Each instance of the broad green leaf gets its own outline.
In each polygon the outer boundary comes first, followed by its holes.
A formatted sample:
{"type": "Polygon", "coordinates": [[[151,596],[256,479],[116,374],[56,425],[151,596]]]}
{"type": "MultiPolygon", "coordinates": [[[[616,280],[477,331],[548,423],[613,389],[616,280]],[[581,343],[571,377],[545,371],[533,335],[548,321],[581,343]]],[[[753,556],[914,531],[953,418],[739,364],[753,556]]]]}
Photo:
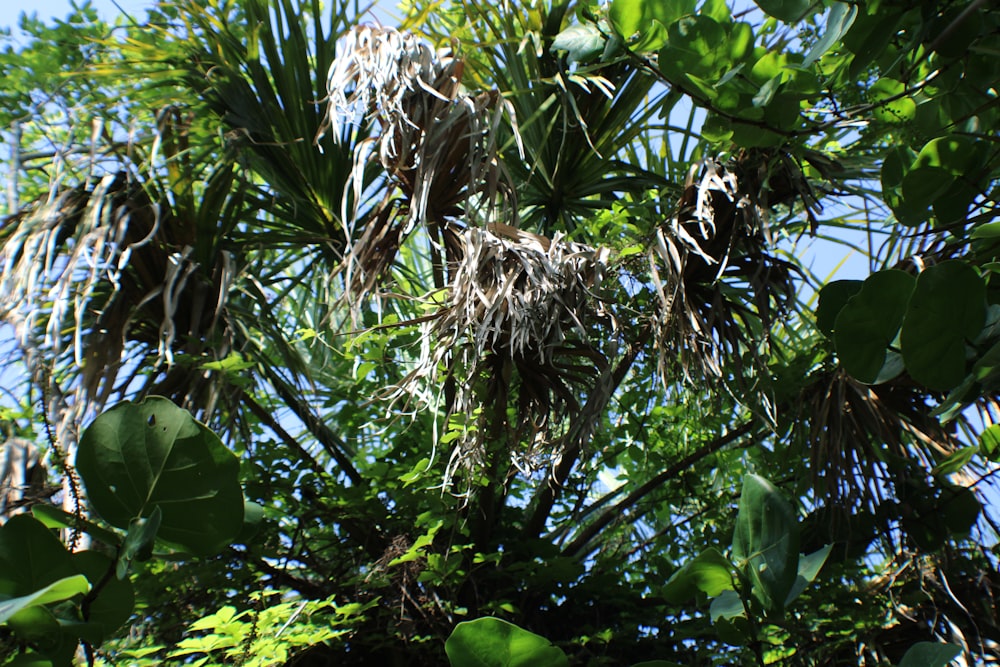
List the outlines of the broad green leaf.
{"type": "Polygon", "coordinates": [[[977,239],[991,239],[1000,238],[1000,221],[995,222],[987,222],[986,224],[978,225],[972,233],[972,238],[977,239]]]}
{"type": "Polygon", "coordinates": [[[937,220],[936,224],[940,226],[948,226],[956,224],[964,224],[971,206],[982,192],[981,188],[962,177],[955,177],[949,186],[932,204],[932,208],[937,220]]]}
{"type": "Polygon", "coordinates": [[[234,352],[221,360],[201,363],[201,367],[207,370],[221,371],[227,373],[235,373],[255,367],[257,362],[246,360],[239,352],[234,352]]]}
{"type": "Polygon", "coordinates": [[[911,97],[903,95],[906,86],[901,82],[890,78],[882,78],[875,82],[869,90],[872,102],[878,104],[873,113],[876,118],[887,123],[904,123],[912,120],[916,112],[916,104],[911,97]]]}
{"type": "Polygon", "coordinates": [[[459,623],[446,641],[445,648],[451,667],[533,667],[542,665],[556,667],[570,664],[563,651],[544,638],[503,620],[490,617],[485,617],[476,620],[459,623]]]}
{"type": "Polygon", "coordinates": [[[809,584],[813,582],[827,559],[833,547],[833,544],[827,544],[822,548],[810,554],[804,556],[800,556],[798,563],[798,570],[796,580],[785,601],[786,606],[789,604],[803,592],[809,584]]]}
{"type": "Polygon", "coordinates": [[[554,51],[567,51],[567,62],[585,62],[601,54],[605,47],[605,39],[601,32],[592,24],[587,23],[569,26],[555,37],[550,48],[554,51]]]}
{"type": "Polygon", "coordinates": [[[799,527],[794,509],[776,488],[768,481],[754,474],[745,475],[733,541],[733,557],[751,583],[754,596],[761,602],[767,612],[778,614],[782,613],[785,601],[797,577],[799,553],[799,527]]]}
{"type": "Polygon", "coordinates": [[[135,517],[131,520],[119,554],[116,569],[117,578],[121,580],[125,579],[133,560],[144,561],[152,557],[153,546],[162,521],[162,508],[157,504],[148,517],[135,517]]]}
{"type": "Polygon", "coordinates": [[[86,519],[78,520],[74,515],[59,508],[49,505],[34,505],[31,509],[32,515],[48,528],[67,528],[72,529],[77,526],[84,532],[105,545],[116,548],[120,545],[122,538],[119,534],[101,527],[93,522],[86,519]]]}
{"type": "Polygon", "coordinates": [[[979,450],[981,455],[994,462],[1000,461],[1000,425],[994,424],[987,427],[980,435],[978,440],[979,450]]]}
{"type": "Polygon", "coordinates": [[[157,538],[181,550],[200,555],[213,555],[232,541],[242,528],[244,504],[238,478],[239,460],[224,446],[216,435],[166,398],[152,397],[140,403],[122,402],[101,415],[85,430],[80,440],[76,464],[94,510],[107,522],[126,530],[134,518],[150,516],[157,506],[162,512],[162,519],[157,538]]]}
{"type": "MultiPolygon", "coordinates": [[[[12,631],[18,639],[32,643],[44,653],[50,655],[49,646],[38,646],[38,644],[47,643],[53,640],[62,644],[67,640],[63,635],[60,622],[51,608],[43,605],[29,605],[14,613],[4,624],[7,630],[12,631]]],[[[68,662],[63,664],[68,666],[68,662]]]]}
{"type": "Polygon", "coordinates": [[[834,2],[826,19],[825,29],[820,32],[820,38],[812,45],[803,62],[803,67],[809,67],[831,49],[846,34],[853,24],[858,12],[858,6],[841,2],[834,2]]]}
{"type": "Polygon", "coordinates": [[[945,484],[941,490],[939,502],[940,513],[949,532],[954,535],[963,535],[972,528],[978,519],[982,509],[974,491],[959,485],[945,484]]]}
{"type": "Polygon", "coordinates": [[[873,382],[876,385],[884,383],[894,379],[900,375],[905,371],[905,364],[902,355],[894,350],[891,349],[887,351],[885,361],[877,376],[873,382]]]}
{"type": "Polygon", "coordinates": [[[698,15],[709,17],[720,23],[729,23],[732,18],[730,9],[726,0],[706,0],[698,9],[698,15]]]}
{"type": "Polygon", "coordinates": [[[767,104],[764,110],[764,119],[769,127],[784,130],[793,130],[799,122],[800,105],[798,96],[787,92],[778,92],[767,104]]]}
{"type": "Polygon", "coordinates": [[[829,337],[833,337],[836,318],[848,300],[861,290],[864,281],[856,280],[837,280],[824,285],[820,290],[817,308],[816,322],[820,331],[829,337]]]}
{"type": "Polygon", "coordinates": [[[53,582],[79,574],[72,566],[69,552],[54,534],[39,521],[30,515],[20,514],[12,517],[0,527],[0,596],[17,597],[32,594],[53,582]]]}
{"type": "MultiPolygon", "coordinates": [[[[746,122],[735,121],[731,124],[733,129],[732,142],[737,145],[745,148],[762,147],[773,147],[781,145],[785,141],[785,137],[780,133],[765,129],[758,124],[746,122]]],[[[763,111],[751,106],[749,110],[763,111]]]]}
{"type": "Polygon", "coordinates": [[[751,642],[754,637],[754,630],[753,626],[745,616],[735,616],[731,618],[719,618],[713,623],[713,627],[721,640],[726,643],[735,646],[743,646],[751,642]]]}
{"type": "Polygon", "coordinates": [[[668,38],[667,44],[660,50],[658,62],[661,70],[669,78],[676,80],[683,80],[687,74],[713,84],[734,64],[726,46],[728,37],[724,27],[709,17],[702,15],[683,17],[669,25],[667,30],[668,38]]]}
{"type": "Polygon", "coordinates": [[[0,624],[8,622],[16,613],[34,606],[41,606],[51,603],[69,599],[79,594],[86,594],[92,587],[84,575],[74,575],[53,582],[39,590],[27,595],[0,600],[0,624]]]}
{"type": "MultiPolygon", "coordinates": [[[[935,51],[942,56],[949,58],[956,58],[962,56],[988,23],[982,13],[989,5],[984,3],[977,11],[962,11],[967,8],[961,6],[954,6],[940,14],[939,21],[930,29],[941,31],[940,38],[935,38],[933,42],[935,51]]],[[[975,6],[969,4],[969,9],[975,6]]]]}
{"type": "Polygon", "coordinates": [[[724,25],[728,32],[727,39],[727,43],[728,59],[736,65],[731,69],[741,68],[746,65],[746,60],[752,55],[755,41],[755,36],[751,25],[745,22],[737,22],[732,24],[724,25]]]}
{"type": "Polygon", "coordinates": [[[779,87],[783,81],[783,77],[779,74],[765,82],[760,88],[756,95],[752,99],[752,103],[754,107],[764,107],[770,104],[779,87]]]}
{"type": "Polygon", "coordinates": [[[873,274],[866,279],[857,293],[849,298],[836,317],[833,334],[837,353],[845,369],[854,377],[863,382],[872,383],[877,379],[885,363],[888,346],[894,341],[904,317],[908,301],[915,285],[915,279],[911,275],[899,270],[885,270],[873,274]]]}
{"type": "Polygon", "coordinates": [[[970,446],[959,449],[949,455],[932,469],[932,474],[939,475],[947,475],[955,473],[959,471],[968,464],[979,450],[979,447],[970,446]]]}
{"type": "Polygon", "coordinates": [[[718,549],[709,548],[687,563],[669,578],[661,594],[671,603],[679,605],[690,601],[700,591],[711,597],[715,597],[724,591],[733,588],[733,577],[734,565],[718,549]]]}
{"type": "Polygon", "coordinates": [[[905,225],[915,225],[925,221],[929,213],[927,206],[919,207],[914,202],[906,200],[903,195],[902,186],[907,173],[916,157],[916,153],[904,145],[892,148],[886,152],[881,171],[881,182],[884,200],[890,207],[898,220],[905,225]]]}
{"type": "Polygon", "coordinates": [[[976,338],[984,325],[986,317],[986,290],[984,282],[971,266],[961,260],[949,260],[927,268],[918,277],[905,316],[900,337],[901,348],[907,370],[914,379],[932,389],[943,391],[958,386],[966,375],[966,341],[976,338]]]}
{"type": "Polygon", "coordinates": [[[400,475],[399,480],[403,482],[404,487],[411,485],[427,473],[430,468],[431,461],[428,457],[424,457],[414,465],[414,467],[408,472],[400,475]]]}
{"type": "Polygon", "coordinates": [[[931,167],[940,169],[945,173],[954,176],[962,176],[974,166],[975,158],[978,152],[974,142],[966,137],[955,135],[935,138],[925,144],[919,152],[913,166],[914,168],[931,167]]]}
{"type": "Polygon", "coordinates": [[[952,644],[932,642],[918,642],[908,649],[899,663],[899,667],[945,667],[961,654],[961,647],[952,644]]]}
{"type": "Polygon", "coordinates": [[[798,21],[803,18],[813,4],[810,0],[755,0],[756,4],[767,14],[783,21],[790,23],[798,21]]]}
{"type": "Polygon", "coordinates": [[[824,547],[810,554],[801,557],[799,561],[798,576],[802,577],[806,582],[811,583],[815,580],[826,561],[832,548],[832,545],[825,545],[824,547]]]}
{"type": "Polygon", "coordinates": [[[768,51],[758,58],[750,69],[749,76],[750,80],[759,87],[772,80],[776,79],[781,80],[788,77],[790,73],[787,67],[789,59],[786,53],[775,51],[768,51]]]}
{"type": "Polygon", "coordinates": [[[707,142],[714,143],[720,143],[729,140],[733,134],[733,127],[731,121],[716,114],[709,114],[702,126],[701,131],[701,135],[707,142]]]}
{"type": "Polygon", "coordinates": [[[264,508],[258,503],[251,501],[244,501],[244,521],[240,531],[234,541],[241,544],[248,544],[255,536],[259,531],[264,519],[264,508]]]}
{"type": "Polygon", "coordinates": [[[901,192],[907,207],[917,210],[925,210],[932,206],[941,224],[963,221],[969,206],[981,192],[982,164],[989,160],[982,144],[960,135],[949,135],[932,139],[923,146],[913,162],[907,169],[902,182],[901,192]]]}
{"type": "Polygon", "coordinates": [[[886,8],[887,11],[875,12],[871,14],[862,11],[856,19],[852,29],[848,31],[843,40],[844,46],[854,54],[848,74],[853,77],[866,70],[870,63],[883,53],[896,33],[904,13],[905,9],[897,10],[886,8]]]}
{"type": "Polygon", "coordinates": [[[930,208],[954,183],[954,177],[942,168],[935,166],[913,166],[905,174],[902,185],[901,193],[907,206],[915,210],[923,211],[925,217],[930,208]]]}
{"type": "Polygon", "coordinates": [[[135,595],[131,580],[120,580],[115,577],[107,577],[108,572],[115,568],[115,562],[105,554],[90,550],[77,553],[72,556],[74,567],[85,576],[94,585],[101,584],[101,588],[88,607],[88,621],[85,627],[78,627],[77,631],[83,630],[87,635],[79,635],[94,644],[101,643],[128,621],[132,614],[135,604],[135,595]]]}
{"type": "Polygon", "coordinates": [[[710,617],[714,624],[720,619],[729,620],[746,616],[746,608],[738,593],[734,590],[729,589],[724,591],[712,601],[710,608],[710,617]]]}
{"type": "Polygon", "coordinates": [[[660,0],[613,0],[609,10],[609,16],[613,26],[629,47],[636,52],[655,51],[661,48],[667,42],[667,28],[677,19],[694,11],[695,0],[679,0],[667,2],[660,0]]]}

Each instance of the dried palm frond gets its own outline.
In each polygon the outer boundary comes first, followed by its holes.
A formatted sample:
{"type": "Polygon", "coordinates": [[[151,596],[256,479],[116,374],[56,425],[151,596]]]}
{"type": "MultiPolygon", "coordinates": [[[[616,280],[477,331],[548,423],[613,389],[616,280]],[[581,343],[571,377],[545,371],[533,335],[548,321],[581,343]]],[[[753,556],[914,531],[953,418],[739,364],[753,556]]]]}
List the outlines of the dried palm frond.
{"type": "MultiPolygon", "coordinates": [[[[597,321],[611,321],[593,292],[607,269],[607,250],[566,241],[559,236],[551,239],[494,223],[485,229],[452,230],[461,241],[461,255],[446,301],[434,316],[423,323],[423,349],[415,368],[391,391],[394,398],[431,400],[426,388],[446,386],[450,414],[472,415],[485,404],[487,419],[497,420],[514,442],[527,442],[527,450],[515,454],[515,465],[534,469],[547,457],[559,454],[544,446],[552,443],[564,415],[579,412],[579,397],[590,388],[607,363],[605,356],[590,340],[590,328],[597,321]],[[514,403],[513,423],[508,423],[508,403],[514,403]]],[[[460,466],[473,467],[484,465],[485,441],[496,436],[497,421],[469,430],[453,450],[449,475],[460,466]]]]}
{"type": "Polygon", "coordinates": [[[341,136],[345,124],[377,120],[380,125],[378,136],[357,143],[353,179],[353,207],[358,206],[364,187],[364,166],[373,158],[378,160],[391,184],[403,194],[403,202],[394,201],[393,187],[388,190],[377,215],[367,220],[365,230],[357,231],[357,211],[345,212],[348,257],[345,265],[349,287],[356,298],[370,291],[385,272],[403,240],[415,226],[426,224],[433,240],[438,242],[446,221],[459,218],[474,219],[480,224],[495,221],[516,223],[514,194],[497,156],[497,130],[505,113],[513,125],[512,108],[494,90],[474,95],[465,92],[461,85],[463,62],[449,49],[434,51],[414,35],[389,28],[363,25],[346,34],[328,77],[329,123],[341,136]]]}
{"type": "Polygon", "coordinates": [[[68,447],[75,441],[75,427],[88,415],[96,414],[111,398],[160,393],[203,417],[211,413],[223,387],[210,372],[179,361],[195,359],[211,348],[213,359],[228,355],[226,301],[237,268],[226,250],[211,254],[216,262],[206,266],[196,260],[197,235],[195,221],[176,216],[166,195],[154,202],[147,190],[122,171],[104,176],[94,187],[56,188],[48,199],[5,221],[0,238],[0,319],[13,325],[31,375],[46,393],[49,417],[55,421],[57,438],[68,447]]]}
{"type": "Polygon", "coordinates": [[[745,359],[756,365],[763,362],[758,333],[768,331],[775,315],[793,296],[792,265],[769,254],[765,212],[755,203],[765,198],[759,193],[750,193],[737,176],[739,164],[730,169],[713,159],[692,167],[677,212],[656,228],[648,253],[651,280],[658,300],[653,340],[658,354],[658,370],[664,384],[676,380],[678,373],[685,381],[743,381],[745,359]]]}
{"type": "Polygon", "coordinates": [[[884,384],[870,386],[857,382],[840,369],[818,374],[799,396],[799,414],[810,416],[807,421],[800,418],[795,421],[806,425],[805,441],[809,451],[810,466],[817,495],[828,499],[828,504],[849,507],[863,506],[873,511],[891,496],[895,487],[907,480],[899,468],[906,460],[919,463],[913,474],[925,474],[940,460],[965,446],[956,432],[943,426],[938,419],[929,415],[926,394],[905,376],[884,384]]]}

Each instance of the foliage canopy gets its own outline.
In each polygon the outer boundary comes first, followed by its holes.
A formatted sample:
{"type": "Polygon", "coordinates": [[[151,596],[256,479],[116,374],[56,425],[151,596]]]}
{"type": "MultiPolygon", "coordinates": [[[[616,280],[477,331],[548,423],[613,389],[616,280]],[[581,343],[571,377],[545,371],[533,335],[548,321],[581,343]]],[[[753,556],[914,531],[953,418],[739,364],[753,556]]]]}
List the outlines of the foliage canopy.
{"type": "Polygon", "coordinates": [[[939,2],[767,0],[642,0],[506,3],[405,0],[399,29],[382,26],[348,0],[159,0],[145,13],[108,26],[86,2],[62,22],[21,21],[27,37],[0,50],[0,126],[9,146],[0,251],[0,309],[11,354],[0,422],[0,665],[67,665],[79,654],[90,664],[799,665],[935,665],[1000,657],[997,491],[1000,369],[1000,143],[999,8],[981,0],[939,2]],[[845,254],[866,264],[853,280],[833,279],[845,254]]]}

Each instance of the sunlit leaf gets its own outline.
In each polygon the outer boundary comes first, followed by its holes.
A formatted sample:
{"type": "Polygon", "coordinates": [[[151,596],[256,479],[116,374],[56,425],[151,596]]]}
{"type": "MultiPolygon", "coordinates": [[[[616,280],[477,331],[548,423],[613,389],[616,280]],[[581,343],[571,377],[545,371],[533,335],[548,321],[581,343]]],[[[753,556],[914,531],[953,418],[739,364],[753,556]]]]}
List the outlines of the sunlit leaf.
{"type": "Polygon", "coordinates": [[[806,54],[802,66],[807,67],[816,61],[834,46],[846,34],[853,24],[858,12],[858,6],[841,2],[834,2],[826,19],[826,28],[820,33],[820,37],[806,54]]]}
{"type": "Polygon", "coordinates": [[[459,623],[446,641],[445,648],[451,667],[533,667],[537,665],[549,665],[556,667],[569,664],[566,656],[561,649],[552,645],[549,640],[497,618],[485,617],[476,620],[459,623]]]}
{"type": "Polygon", "coordinates": [[[54,581],[39,590],[27,595],[0,600],[0,624],[5,623],[18,613],[30,607],[41,606],[68,599],[79,594],[84,594],[90,591],[91,586],[86,577],[82,575],[75,575],[54,581]]]}
{"type": "Polygon", "coordinates": [[[591,24],[579,24],[570,26],[557,35],[550,48],[556,51],[567,51],[567,62],[586,62],[603,52],[606,40],[597,27],[591,24]]]}
{"type": "Polygon", "coordinates": [[[1000,425],[994,424],[989,426],[980,434],[978,442],[979,449],[981,454],[991,461],[996,462],[1000,459],[1000,425]]]}
{"type": "Polygon", "coordinates": [[[682,604],[691,600],[699,590],[710,597],[716,597],[726,590],[733,589],[733,577],[734,565],[717,549],[711,548],[704,551],[672,575],[665,585],[662,592],[664,598],[675,604],[682,604]]]}

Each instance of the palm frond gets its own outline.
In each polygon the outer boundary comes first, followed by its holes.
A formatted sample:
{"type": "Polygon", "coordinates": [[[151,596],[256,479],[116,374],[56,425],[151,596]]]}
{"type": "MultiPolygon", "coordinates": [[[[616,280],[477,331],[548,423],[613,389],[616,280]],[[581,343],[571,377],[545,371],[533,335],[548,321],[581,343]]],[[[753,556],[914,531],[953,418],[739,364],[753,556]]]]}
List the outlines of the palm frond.
{"type": "MultiPolygon", "coordinates": [[[[738,177],[739,163],[728,167],[712,159],[693,166],[676,212],[655,228],[648,252],[649,270],[658,303],[655,316],[654,341],[661,380],[667,384],[680,379],[687,381],[711,381],[721,383],[753,381],[745,366],[759,370],[765,365],[764,345],[775,315],[790,304],[794,292],[792,282],[794,267],[769,252],[766,211],[759,206],[760,195],[747,190],[749,183],[738,177]]],[[[753,391],[739,391],[740,396],[754,395],[753,391]]]]}
{"type": "MultiPolygon", "coordinates": [[[[0,319],[13,324],[34,380],[49,389],[50,414],[58,420],[60,441],[73,442],[73,429],[88,415],[96,414],[111,398],[160,393],[204,417],[212,414],[226,383],[223,375],[200,368],[201,362],[223,359],[230,351],[227,305],[229,292],[239,273],[238,261],[214,235],[203,235],[207,219],[216,222],[227,201],[240,197],[229,165],[202,174],[207,184],[189,193],[190,173],[159,182],[154,176],[144,183],[123,163],[122,169],[104,176],[93,186],[55,187],[48,198],[4,223],[0,253],[0,319]]],[[[173,126],[176,118],[164,117],[156,144],[180,128],[173,126]]]]}
{"type": "Polygon", "coordinates": [[[353,176],[355,201],[359,198],[364,180],[364,169],[371,158],[381,165],[390,184],[402,192],[402,201],[397,203],[391,190],[385,196],[377,214],[368,221],[368,227],[359,232],[357,210],[352,212],[346,234],[351,243],[346,267],[349,285],[357,296],[368,292],[384,274],[400,244],[415,226],[427,226],[434,239],[448,220],[461,218],[483,224],[502,216],[507,223],[516,224],[514,193],[497,158],[496,132],[503,116],[511,112],[509,105],[493,91],[469,94],[461,86],[463,62],[449,49],[434,51],[416,36],[384,27],[359,26],[344,38],[337,60],[331,66],[328,81],[330,126],[340,135],[348,124],[379,121],[378,137],[359,142],[355,151],[353,176]]]}
{"type": "MultiPolygon", "coordinates": [[[[455,232],[461,253],[445,302],[422,323],[422,350],[413,370],[389,392],[394,400],[434,402],[427,388],[444,388],[447,414],[472,415],[484,403],[491,408],[485,418],[498,418],[509,427],[512,441],[528,443],[527,449],[514,454],[516,463],[531,470],[559,456],[553,445],[567,415],[580,412],[579,398],[587,394],[608,362],[600,346],[614,338],[614,321],[594,293],[608,270],[608,250],[565,241],[561,236],[550,239],[496,223],[484,229],[474,227],[455,232]],[[593,342],[593,326],[605,327],[600,343],[593,342]],[[515,406],[508,424],[508,405],[515,406]]],[[[485,441],[496,436],[488,423],[467,430],[453,450],[449,477],[460,467],[477,468],[485,462],[485,441]]]]}

